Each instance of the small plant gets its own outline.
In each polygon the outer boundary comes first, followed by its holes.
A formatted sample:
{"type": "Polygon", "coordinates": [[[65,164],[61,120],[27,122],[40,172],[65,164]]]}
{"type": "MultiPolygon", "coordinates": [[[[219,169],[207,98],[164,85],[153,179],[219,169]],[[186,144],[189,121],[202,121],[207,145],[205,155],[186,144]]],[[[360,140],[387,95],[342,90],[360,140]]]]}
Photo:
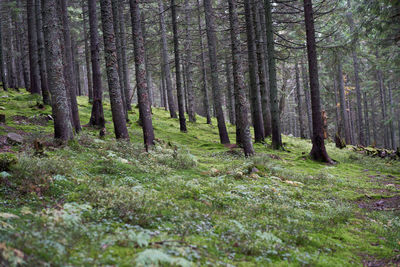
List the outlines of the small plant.
{"type": "Polygon", "coordinates": [[[1,153],[0,156],[0,172],[7,171],[9,171],[11,167],[17,163],[18,161],[18,160],[15,154],[11,153],[1,153]]]}

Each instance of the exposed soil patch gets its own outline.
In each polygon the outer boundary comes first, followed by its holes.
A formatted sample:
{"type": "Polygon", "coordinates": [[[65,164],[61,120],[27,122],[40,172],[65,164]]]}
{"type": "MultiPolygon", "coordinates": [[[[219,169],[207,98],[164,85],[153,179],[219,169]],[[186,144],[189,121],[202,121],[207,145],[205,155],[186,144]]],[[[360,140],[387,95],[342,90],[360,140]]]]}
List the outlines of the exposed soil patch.
{"type": "Polygon", "coordinates": [[[387,210],[400,210],[400,195],[399,195],[391,197],[378,199],[364,199],[357,202],[358,206],[361,208],[371,210],[376,210],[380,211],[387,210]]]}
{"type": "Polygon", "coordinates": [[[52,116],[40,114],[42,115],[37,115],[29,118],[25,116],[17,115],[11,117],[13,121],[17,124],[31,124],[35,125],[46,126],[48,122],[48,121],[52,119],[51,117],[52,116]]]}
{"type": "Polygon", "coordinates": [[[366,255],[366,256],[363,257],[365,258],[362,262],[364,267],[372,267],[391,266],[400,266],[400,254],[398,255],[392,259],[377,259],[371,256],[366,255]]]}

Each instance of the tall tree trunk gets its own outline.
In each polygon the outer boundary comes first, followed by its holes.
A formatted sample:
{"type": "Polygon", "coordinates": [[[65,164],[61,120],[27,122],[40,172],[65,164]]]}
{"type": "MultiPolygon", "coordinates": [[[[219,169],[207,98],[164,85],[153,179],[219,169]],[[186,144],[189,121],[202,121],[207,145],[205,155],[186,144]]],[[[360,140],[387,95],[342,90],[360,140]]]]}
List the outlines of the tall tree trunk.
{"type": "Polygon", "coordinates": [[[232,82],[230,64],[229,60],[229,56],[227,55],[225,62],[225,68],[227,84],[227,90],[226,99],[228,112],[229,116],[229,120],[231,124],[235,124],[235,117],[236,119],[235,112],[235,106],[234,93],[232,89],[232,82]]]}
{"type": "Polygon", "coordinates": [[[66,59],[65,66],[65,76],[67,89],[69,93],[70,99],[70,105],[72,114],[72,118],[74,126],[74,128],[77,133],[81,131],[80,119],[79,118],[79,113],[76,96],[76,81],[73,66],[74,68],[73,62],[72,49],[70,29],[69,24],[70,24],[69,19],[67,7],[67,0],[60,0],[61,10],[62,23],[63,27],[64,45],[65,59],[66,59]]]}
{"type": "Polygon", "coordinates": [[[314,19],[313,16],[312,0],[304,0],[304,8],[305,20],[306,32],[307,46],[309,69],[310,84],[311,94],[312,112],[313,130],[313,135],[312,142],[313,146],[311,152],[310,151],[311,158],[315,160],[332,164],[333,162],[329,157],[326,150],[324,142],[323,129],[323,125],[321,113],[320,98],[319,86],[318,69],[317,55],[315,39],[314,19]]]}
{"type": "Polygon", "coordinates": [[[3,49],[4,45],[2,36],[3,38],[2,25],[3,20],[2,18],[3,16],[0,12],[0,72],[3,88],[3,90],[7,91],[8,89],[8,84],[5,70],[3,52],[4,52],[3,49]]]}
{"type": "Polygon", "coordinates": [[[35,15],[35,0],[27,0],[26,8],[27,8],[28,35],[29,53],[30,75],[30,86],[29,91],[33,94],[40,94],[41,92],[40,87],[40,83],[38,59],[37,38],[36,24],[35,15]]]}
{"type": "Polygon", "coordinates": [[[115,135],[117,139],[129,139],[129,135],[127,129],[124,111],[124,105],[122,100],[118,73],[118,67],[116,55],[116,49],[115,34],[113,24],[113,20],[111,0],[100,0],[101,12],[101,17],[103,33],[104,43],[104,50],[106,67],[109,92],[111,106],[112,118],[113,119],[115,135]]]}
{"type": "Polygon", "coordinates": [[[261,96],[260,91],[258,71],[259,67],[258,65],[256,51],[254,33],[254,26],[252,16],[251,7],[250,0],[245,0],[244,2],[246,23],[246,30],[248,53],[248,63],[250,86],[250,93],[251,111],[252,119],[254,130],[255,138],[255,142],[264,142],[264,129],[262,113],[261,102],[261,96]]]}
{"type": "Polygon", "coordinates": [[[66,89],[65,87],[63,71],[63,63],[58,28],[53,26],[58,24],[58,17],[56,5],[56,1],[52,0],[41,0],[43,11],[43,27],[46,52],[46,58],[49,88],[51,92],[52,104],[52,112],[54,120],[54,126],[55,138],[65,141],[73,139],[73,134],[72,125],[69,118],[69,107],[66,89]]]}
{"type": "Polygon", "coordinates": [[[396,145],[395,130],[393,120],[394,122],[394,111],[393,102],[392,89],[388,83],[388,88],[389,106],[389,119],[390,117],[389,125],[390,133],[391,145],[391,149],[395,150],[396,149],[396,145]]]}
{"type": "Polygon", "coordinates": [[[369,123],[369,117],[368,110],[369,112],[368,105],[368,101],[366,92],[363,92],[364,111],[365,127],[366,132],[365,138],[366,136],[365,145],[368,146],[369,146],[371,142],[370,130],[369,123]]]}
{"type": "Polygon", "coordinates": [[[93,85],[91,72],[90,57],[89,43],[87,29],[87,17],[86,13],[88,12],[85,2],[85,0],[82,0],[82,8],[83,28],[84,42],[85,54],[86,72],[88,93],[89,103],[93,103],[93,85]]]}
{"type": "Polygon", "coordinates": [[[248,105],[246,96],[246,92],[243,73],[242,69],[243,65],[242,61],[241,54],[240,42],[238,38],[239,34],[239,21],[237,13],[237,5],[236,0],[228,0],[229,6],[230,31],[231,39],[231,47],[233,72],[234,94],[235,99],[236,119],[237,135],[236,140],[240,142],[237,143],[242,146],[244,150],[245,156],[250,156],[254,154],[254,150],[251,138],[250,128],[248,120],[248,105]]]}
{"type": "MultiPolygon", "coordinates": [[[[377,76],[379,89],[380,97],[380,101],[382,118],[382,122],[381,126],[383,131],[383,144],[384,148],[388,148],[389,146],[389,140],[387,128],[387,114],[386,103],[385,90],[382,71],[379,69],[377,69],[377,76]]],[[[378,52],[377,54],[377,59],[378,57],[378,52]]]]}
{"type": "Polygon", "coordinates": [[[222,97],[221,90],[219,86],[218,68],[217,59],[217,42],[215,30],[215,20],[214,22],[215,15],[212,7],[211,0],[203,0],[206,22],[207,35],[209,52],[209,56],[211,71],[211,80],[213,93],[214,103],[218,125],[220,140],[222,144],[229,144],[230,142],[227,130],[226,128],[224,115],[222,107],[222,97]]]}
{"type": "Polygon", "coordinates": [[[179,43],[177,25],[177,18],[175,2],[174,0],[171,0],[172,28],[173,26],[174,46],[175,66],[176,80],[176,84],[178,103],[178,107],[180,127],[180,131],[183,132],[187,132],[185,115],[184,112],[184,107],[183,90],[181,80],[181,73],[180,58],[179,43]]]}
{"type": "Polygon", "coordinates": [[[6,61],[9,87],[12,88],[17,88],[16,64],[15,55],[14,43],[13,36],[14,38],[11,21],[11,16],[9,16],[6,20],[7,25],[6,30],[6,44],[7,48],[6,61]]]}
{"type": "Polygon", "coordinates": [[[90,36],[90,41],[91,59],[92,69],[93,91],[93,102],[90,121],[89,124],[92,126],[96,126],[104,129],[105,123],[102,100],[103,96],[102,82],[101,78],[100,61],[100,44],[98,32],[98,20],[96,12],[96,0],[89,0],[88,3],[89,18],[90,36]]]}
{"type": "Polygon", "coordinates": [[[137,87],[137,93],[139,105],[139,110],[142,121],[142,126],[144,139],[144,143],[147,149],[154,144],[154,132],[152,124],[151,110],[146,79],[145,58],[144,44],[141,26],[141,20],[139,5],[139,0],[130,0],[131,15],[132,23],[132,31],[134,48],[135,66],[136,77],[137,87]]]}
{"type": "MultiPolygon", "coordinates": [[[[18,12],[17,19],[17,23],[19,27],[16,28],[20,31],[19,32],[21,45],[20,46],[21,62],[23,74],[24,84],[25,88],[28,90],[30,83],[29,62],[29,52],[28,43],[26,35],[26,31],[27,32],[22,12],[18,12]]],[[[22,0],[17,0],[17,7],[22,10],[22,0]]]]}
{"type": "MultiPolygon", "coordinates": [[[[25,86],[23,80],[23,68],[22,63],[23,63],[21,50],[22,51],[20,31],[21,31],[19,26],[21,22],[19,21],[18,20],[21,12],[14,12],[11,17],[11,19],[13,26],[13,33],[15,40],[15,52],[16,52],[15,56],[16,62],[15,61],[16,67],[16,73],[17,85],[16,83],[17,88],[24,88],[25,86]]],[[[18,2],[16,6],[18,7],[18,2]]]]}
{"type": "Polygon", "coordinates": [[[279,112],[278,93],[276,73],[275,55],[274,46],[274,40],[273,33],[271,5],[270,0],[265,0],[265,13],[267,36],[267,46],[269,79],[270,97],[271,123],[272,131],[272,145],[273,149],[282,149],[282,143],[281,134],[279,112]]]}
{"type": "Polygon", "coordinates": [[[38,49],[38,63],[40,72],[41,84],[41,88],[43,97],[43,101],[45,105],[50,105],[51,101],[50,100],[50,96],[47,78],[46,55],[45,56],[44,39],[43,29],[42,12],[41,2],[40,0],[36,0],[36,10],[35,8],[36,13],[37,37],[38,45],[37,43],[38,49]]]}
{"type": "Polygon", "coordinates": [[[127,48],[126,39],[126,30],[125,26],[124,7],[124,1],[122,1],[120,5],[118,5],[119,26],[120,30],[121,42],[121,46],[122,68],[122,77],[124,86],[125,94],[124,92],[125,98],[125,107],[127,111],[133,110],[132,109],[131,102],[131,98],[133,93],[129,83],[129,70],[127,56],[126,52],[127,48]]]}
{"type": "Polygon", "coordinates": [[[205,60],[204,47],[202,30],[201,25],[200,0],[197,0],[198,28],[200,39],[200,44],[201,62],[202,80],[203,102],[206,115],[207,124],[212,124],[210,110],[209,96],[207,82],[207,73],[205,60]]]}
{"type": "Polygon", "coordinates": [[[375,146],[376,146],[378,141],[377,136],[376,119],[375,108],[375,96],[372,95],[370,99],[371,103],[371,110],[372,122],[373,138],[372,145],[375,146]]]}
{"type": "Polygon", "coordinates": [[[336,59],[337,71],[337,75],[339,94],[340,103],[341,119],[341,129],[344,130],[344,133],[346,144],[351,144],[351,139],[350,128],[349,117],[347,111],[347,106],[345,93],[343,76],[342,67],[341,61],[337,54],[335,54],[336,59]]]}
{"type": "Polygon", "coordinates": [[[311,104],[311,100],[309,86],[308,78],[307,73],[306,66],[303,60],[303,56],[301,59],[301,68],[302,76],[303,88],[305,95],[306,110],[307,114],[307,118],[309,134],[310,139],[312,139],[312,132],[313,134],[312,125],[312,117],[311,104]]]}
{"type": "Polygon", "coordinates": [[[144,46],[145,60],[146,78],[147,88],[149,96],[150,106],[152,106],[154,102],[153,97],[154,99],[154,95],[152,83],[152,76],[151,74],[149,60],[147,52],[147,40],[146,42],[147,34],[146,30],[147,28],[145,22],[146,21],[145,18],[144,13],[141,13],[141,19],[142,31],[144,46]]]}
{"type": "Polygon", "coordinates": [[[296,88],[296,99],[297,109],[299,124],[300,137],[304,139],[305,137],[304,127],[303,122],[303,116],[302,103],[301,96],[300,85],[299,68],[297,62],[295,65],[295,70],[296,88]]]}
{"type": "Polygon", "coordinates": [[[162,54],[162,63],[163,71],[165,76],[166,84],[166,88],[168,101],[168,105],[171,118],[177,118],[176,110],[176,106],[175,106],[172,88],[172,85],[170,69],[168,52],[167,41],[165,21],[164,14],[165,11],[163,5],[163,0],[159,0],[159,5],[160,27],[161,36],[162,54]]]}
{"type": "Polygon", "coordinates": [[[186,70],[186,78],[187,82],[186,83],[188,108],[187,113],[188,111],[189,122],[196,122],[196,116],[194,108],[194,102],[193,81],[192,58],[192,43],[190,31],[191,19],[191,14],[189,0],[185,0],[185,21],[186,25],[185,30],[186,31],[185,35],[186,39],[185,44],[186,64],[185,62],[186,70]]]}

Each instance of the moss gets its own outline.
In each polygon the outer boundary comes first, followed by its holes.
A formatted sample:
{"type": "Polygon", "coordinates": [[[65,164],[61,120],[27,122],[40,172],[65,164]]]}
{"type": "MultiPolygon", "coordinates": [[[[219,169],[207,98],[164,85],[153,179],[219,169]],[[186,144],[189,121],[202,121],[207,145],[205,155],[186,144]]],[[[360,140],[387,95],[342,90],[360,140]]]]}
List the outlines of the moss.
{"type": "Polygon", "coordinates": [[[15,154],[11,153],[0,153],[0,172],[5,171],[10,171],[11,167],[17,163],[18,161],[18,160],[15,154]]]}

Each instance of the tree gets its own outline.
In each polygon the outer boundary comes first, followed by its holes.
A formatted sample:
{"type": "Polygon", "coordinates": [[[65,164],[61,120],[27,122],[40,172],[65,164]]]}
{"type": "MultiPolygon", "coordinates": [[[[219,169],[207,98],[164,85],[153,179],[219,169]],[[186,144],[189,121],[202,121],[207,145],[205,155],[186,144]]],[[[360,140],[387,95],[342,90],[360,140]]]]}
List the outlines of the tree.
{"type": "Polygon", "coordinates": [[[82,0],[82,22],[83,26],[84,46],[85,55],[86,71],[87,81],[88,95],[89,103],[93,103],[93,86],[91,70],[90,59],[89,40],[87,30],[87,17],[86,19],[87,8],[85,4],[85,0],[82,0]]]}
{"type": "Polygon", "coordinates": [[[30,75],[30,84],[29,91],[33,94],[41,94],[40,85],[40,78],[38,60],[37,35],[35,15],[35,7],[34,0],[27,0],[26,8],[27,8],[28,35],[29,53],[30,75]]]}
{"type": "Polygon", "coordinates": [[[181,82],[180,58],[179,45],[177,25],[177,19],[175,1],[171,0],[172,25],[173,29],[174,43],[175,66],[176,80],[176,84],[178,103],[178,107],[180,127],[180,131],[183,132],[187,132],[185,115],[184,112],[184,107],[183,90],[181,82]]]}
{"type": "Polygon", "coordinates": [[[231,37],[231,47],[233,71],[234,94],[235,100],[236,110],[236,114],[237,140],[238,144],[242,146],[246,157],[254,154],[254,150],[251,138],[249,122],[248,121],[248,105],[246,96],[243,72],[242,67],[243,67],[241,55],[240,50],[240,45],[238,37],[239,35],[239,22],[237,12],[237,5],[236,0],[228,0],[229,6],[230,33],[231,37]]]}
{"type": "Polygon", "coordinates": [[[213,92],[214,102],[214,106],[218,123],[219,134],[221,143],[224,144],[229,144],[230,142],[225,123],[225,120],[222,107],[222,98],[221,91],[219,86],[218,69],[216,47],[217,43],[215,31],[215,26],[214,17],[215,17],[211,3],[211,0],[203,0],[206,22],[206,28],[208,40],[209,57],[211,72],[211,83],[213,92]]]}
{"type": "Polygon", "coordinates": [[[185,24],[186,22],[185,31],[185,39],[186,37],[185,46],[185,55],[186,53],[185,62],[186,77],[187,83],[186,85],[187,91],[188,108],[187,110],[190,123],[191,122],[196,122],[196,116],[194,108],[194,98],[193,85],[192,62],[192,43],[190,31],[191,19],[189,0],[185,0],[185,24]]]}
{"type": "Polygon", "coordinates": [[[313,130],[312,145],[313,143],[312,149],[310,153],[311,158],[316,161],[327,162],[325,163],[333,164],[333,161],[329,157],[326,150],[324,142],[323,129],[320,100],[317,55],[315,39],[314,19],[313,15],[312,0],[304,0],[304,7],[305,21],[306,31],[307,49],[309,70],[309,74],[311,95],[312,111],[313,130]]]}
{"type": "Polygon", "coordinates": [[[154,130],[153,130],[151,113],[149,97],[146,78],[145,59],[144,43],[142,34],[141,23],[140,18],[141,20],[139,5],[139,0],[130,0],[131,15],[132,25],[132,32],[134,48],[135,66],[137,89],[137,93],[139,105],[139,109],[142,125],[144,139],[144,143],[147,149],[154,144],[154,130]]]}
{"type": "Polygon", "coordinates": [[[100,58],[99,54],[100,48],[98,32],[98,21],[96,11],[96,0],[89,0],[88,2],[90,35],[90,41],[91,59],[92,69],[93,91],[93,101],[90,120],[89,125],[96,126],[100,128],[104,128],[105,123],[102,100],[103,96],[103,91],[102,86],[100,66],[100,58]]]}
{"type": "Polygon", "coordinates": [[[8,86],[5,69],[4,66],[3,47],[5,46],[3,46],[2,29],[2,15],[0,12],[0,72],[3,89],[3,90],[7,91],[8,90],[8,86]]]}
{"type": "Polygon", "coordinates": [[[300,87],[299,68],[297,62],[295,65],[295,70],[296,88],[296,94],[297,110],[299,123],[300,131],[300,137],[304,139],[305,137],[303,121],[302,100],[301,102],[301,98],[300,87]]]}
{"type": "Polygon", "coordinates": [[[112,11],[111,0],[100,0],[101,12],[101,16],[103,33],[104,43],[104,50],[106,67],[108,84],[112,115],[114,126],[115,135],[117,139],[129,139],[129,136],[126,123],[123,104],[120,87],[118,72],[118,67],[116,55],[116,51],[115,34],[113,24],[113,18],[112,11]]]}
{"type": "Polygon", "coordinates": [[[43,26],[46,54],[46,62],[48,77],[49,88],[51,93],[52,112],[54,120],[54,137],[63,141],[67,141],[73,139],[73,134],[72,125],[69,116],[69,107],[63,72],[63,63],[61,49],[61,41],[59,38],[58,28],[53,26],[57,24],[58,16],[57,11],[56,2],[52,0],[41,0],[43,9],[43,26]]]}

